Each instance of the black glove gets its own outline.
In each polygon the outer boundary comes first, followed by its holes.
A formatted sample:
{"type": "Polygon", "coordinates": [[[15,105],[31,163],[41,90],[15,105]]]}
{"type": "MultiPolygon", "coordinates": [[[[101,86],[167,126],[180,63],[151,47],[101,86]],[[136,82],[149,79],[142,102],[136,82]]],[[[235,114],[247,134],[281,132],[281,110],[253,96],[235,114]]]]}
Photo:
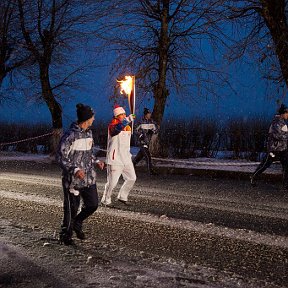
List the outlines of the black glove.
{"type": "Polygon", "coordinates": [[[153,135],[153,130],[148,130],[147,134],[150,136],[151,135],[153,135]]]}

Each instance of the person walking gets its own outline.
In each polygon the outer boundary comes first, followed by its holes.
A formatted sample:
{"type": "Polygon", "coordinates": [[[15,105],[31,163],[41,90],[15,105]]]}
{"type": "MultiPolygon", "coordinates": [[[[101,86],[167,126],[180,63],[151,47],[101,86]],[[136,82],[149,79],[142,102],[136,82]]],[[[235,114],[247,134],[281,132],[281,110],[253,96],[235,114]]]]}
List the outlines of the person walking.
{"type": "Polygon", "coordinates": [[[107,170],[107,181],[101,201],[102,205],[110,207],[112,203],[111,197],[113,190],[116,186],[121,175],[123,176],[124,182],[119,191],[117,198],[122,204],[129,205],[128,198],[130,192],[134,185],[136,178],[135,170],[132,161],[132,156],[130,152],[131,128],[129,124],[135,119],[135,115],[131,114],[126,118],[126,113],[123,107],[116,105],[113,111],[114,116],[108,127],[108,133],[107,154],[106,158],[107,170]]]}
{"type": "Polygon", "coordinates": [[[102,170],[105,164],[97,159],[93,154],[93,141],[92,132],[90,128],[94,120],[94,112],[90,106],[80,103],[76,105],[77,111],[77,122],[72,123],[69,130],[62,136],[59,146],[57,156],[57,160],[62,170],[62,183],[64,195],[63,205],[64,215],[60,235],[60,242],[66,245],[70,245],[74,244],[72,237],[74,231],[78,239],[85,240],[85,235],[82,229],[83,221],[95,212],[98,207],[98,196],[96,184],[96,175],[95,164],[102,170]],[[79,214],[78,211],[80,204],[80,197],[82,197],[83,205],[79,214]]]}
{"type": "Polygon", "coordinates": [[[144,157],[147,165],[147,169],[151,176],[152,175],[156,175],[156,173],[153,169],[153,168],[150,151],[149,152],[149,147],[151,140],[153,134],[157,134],[159,130],[158,126],[154,120],[152,118],[152,114],[148,108],[144,108],[143,116],[139,123],[136,125],[135,130],[140,148],[139,152],[137,154],[133,160],[134,168],[144,157]]]}
{"type": "Polygon", "coordinates": [[[288,190],[288,153],[287,149],[288,147],[287,143],[288,139],[288,128],[286,122],[288,118],[288,109],[283,103],[279,109],[277,114],[275,115],[269,128],[267,146],[267,151],[266,155],[255,171],[250,177],[250,182],[252,186],[256,186],[256,181],[259,175],[265,171],[272,163],[279,160],[282,166],[283,176],[283,187],[288,190]]]}

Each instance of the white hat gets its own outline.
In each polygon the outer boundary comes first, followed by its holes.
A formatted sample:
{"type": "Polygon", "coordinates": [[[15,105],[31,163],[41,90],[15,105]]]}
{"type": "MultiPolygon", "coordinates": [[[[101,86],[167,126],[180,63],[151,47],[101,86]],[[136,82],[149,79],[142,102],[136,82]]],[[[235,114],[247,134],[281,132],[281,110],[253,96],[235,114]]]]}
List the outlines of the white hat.
{"type": "Polygon", "coordinates": [[[113,112],[115,117],[121,114],[126,114],[126,113],[123,107],[119,106],[120,105],[115,105],[114,108],[113,112]]]}

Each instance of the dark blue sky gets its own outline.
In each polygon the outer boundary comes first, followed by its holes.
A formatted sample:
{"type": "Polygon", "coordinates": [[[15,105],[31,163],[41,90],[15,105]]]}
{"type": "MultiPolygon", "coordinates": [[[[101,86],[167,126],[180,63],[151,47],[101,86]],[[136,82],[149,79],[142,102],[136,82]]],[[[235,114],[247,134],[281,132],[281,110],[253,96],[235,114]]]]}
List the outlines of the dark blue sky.
{"type": "MultiPolygon", "coordinates": [[[[282,96],[278,94],[275,86],[275,92],[271,89],[267,93],[267,80],[262,80],[257,62],[254,65],[242,64],[241,66],[234,64],[228,67],[230,76],[229,81],[235,93],[228,87],[218,89],[219,98],[214,98],[202,99],[192,94],[196,92],[191,91],[191,97],[182,97],[181,95],[171,94],[167,102],[164,119],[181,118],[207,117],[220,121],[226,120],[230,118],[252,118],[256,116],[271,118],[277,108],[276,100],[282,96]]],[[[80,76],[79,81],[84,88],[74,93],[74,98],[69,95],[63,95],[66,100],[61,102],[63,109],[63,120],[65,125],[76,119],[75,105],[80,102],[87,104],[93,107],[96,112],[96,121],[99,120],[109,121],[112,116],[112,110],[113,104],[109,101],[113,88],[116,83],[116,79],[110,80],[110,74],[111,66],[106,64],[114,61],[112,54],[108,55],[103,57],[99,60],[106,66],[88,73],[84,73],[80,76]]],[[[51,123],[51,117],[48,109],[45,104],[36,104],[32,101],[27,101],[24,97],[14,94],[19,103],[2,103],[0,107],[0,121],[37,123],[42,122],[51,123]]],[[[93,38],[88,46],[89,53],[78,48],[74,53],[76,67],[79,63],[85,62],[85,58],[94,57],[92,52],[95,45],[93,38]]],[[[208,43],[207,41],[201,41],[201,49],[206,53],[205,56],[218,58],[222,57],[224,53],[221,49],[215,52],[208,43]]],[[[153,109],[153,103],[148,101],[139,102],[139,98],[136,80],[136,114],[141,117],[144,106],[153,109]]],[[[228,33],[234,34],[229,24],[225,29],[228,33]]],[[[239,60],[244,63],[244,59],[239,60]]],[[[128,108],[128,102],[125,107],[128,108]]],[[[206,59],[208,63],[210,59],[206,59]]]]}
{"type": "MultiPolygon", "coordinates": [[[[272,117],[277,107],[276,103],[277,95],[267,95],[266,86],[266,82],[261,77],[256,66],[247,65],[243,64],[240,68],[236,65],[232,65],[230,71],[231,75],[230,82],[237,94],[233,93],[228,87],[219,91],[220,97],[216,99],[200,99],[196,97],[184,98],[178,95],[170,95],[168,101],[164,119],[179,118],[208,117],[219,121],[237,117],[246,118],[251,118],[257,116],[263,116],[272,117]]],[[[113,86],[117,83],[109,83],[109,67],[96,70],[89,74],[85,74],[81,80],[85,88],[75,93],[75,97],[62,103],[64,113],[63,118],[65,126],[72,121],[76,119],[75,112],[75,105],[80,102],[87,104],[92,106],[96,112],[96,121],[100,119],[107,122],[112,116],[112,104],[109,100],[113,86]],[[106,87],[111,84],[111,87],[106,87]]],[[[19,101],[19,103],[4,103],[0,108],[0,121],[37,123],[42,122],[51,123],[51,118],[48,109],[45,105],[36,104],[32,101],[19,101]]],[[[142,114],[144,106],[152,108],[154,103],[147,101],[140,103],[137,100],[137,81],[136,84],[136,114],[142,114]]],[[[126,107],[128,111],[128,103],[126,107]]]]}

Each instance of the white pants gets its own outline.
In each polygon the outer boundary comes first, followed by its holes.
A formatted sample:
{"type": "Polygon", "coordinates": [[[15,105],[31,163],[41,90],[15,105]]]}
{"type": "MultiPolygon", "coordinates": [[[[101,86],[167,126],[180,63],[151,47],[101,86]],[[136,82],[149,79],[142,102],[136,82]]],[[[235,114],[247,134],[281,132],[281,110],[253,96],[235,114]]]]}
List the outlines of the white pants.
{"type": "Polygon", "coordinates": [[[111,203],[111,197],[113,189],[115,188],[121,175],[123,176],[124,182],[118,194],[117,198],[124,201],[128,201],[128,197],[129,193],[133,187],[136,180],[136,176],[134,166],[132,162],[125,166],[109,165],[107,167],[107,181],[101,202],[102,203],[106,205],[112,204],[111,203]]]}

